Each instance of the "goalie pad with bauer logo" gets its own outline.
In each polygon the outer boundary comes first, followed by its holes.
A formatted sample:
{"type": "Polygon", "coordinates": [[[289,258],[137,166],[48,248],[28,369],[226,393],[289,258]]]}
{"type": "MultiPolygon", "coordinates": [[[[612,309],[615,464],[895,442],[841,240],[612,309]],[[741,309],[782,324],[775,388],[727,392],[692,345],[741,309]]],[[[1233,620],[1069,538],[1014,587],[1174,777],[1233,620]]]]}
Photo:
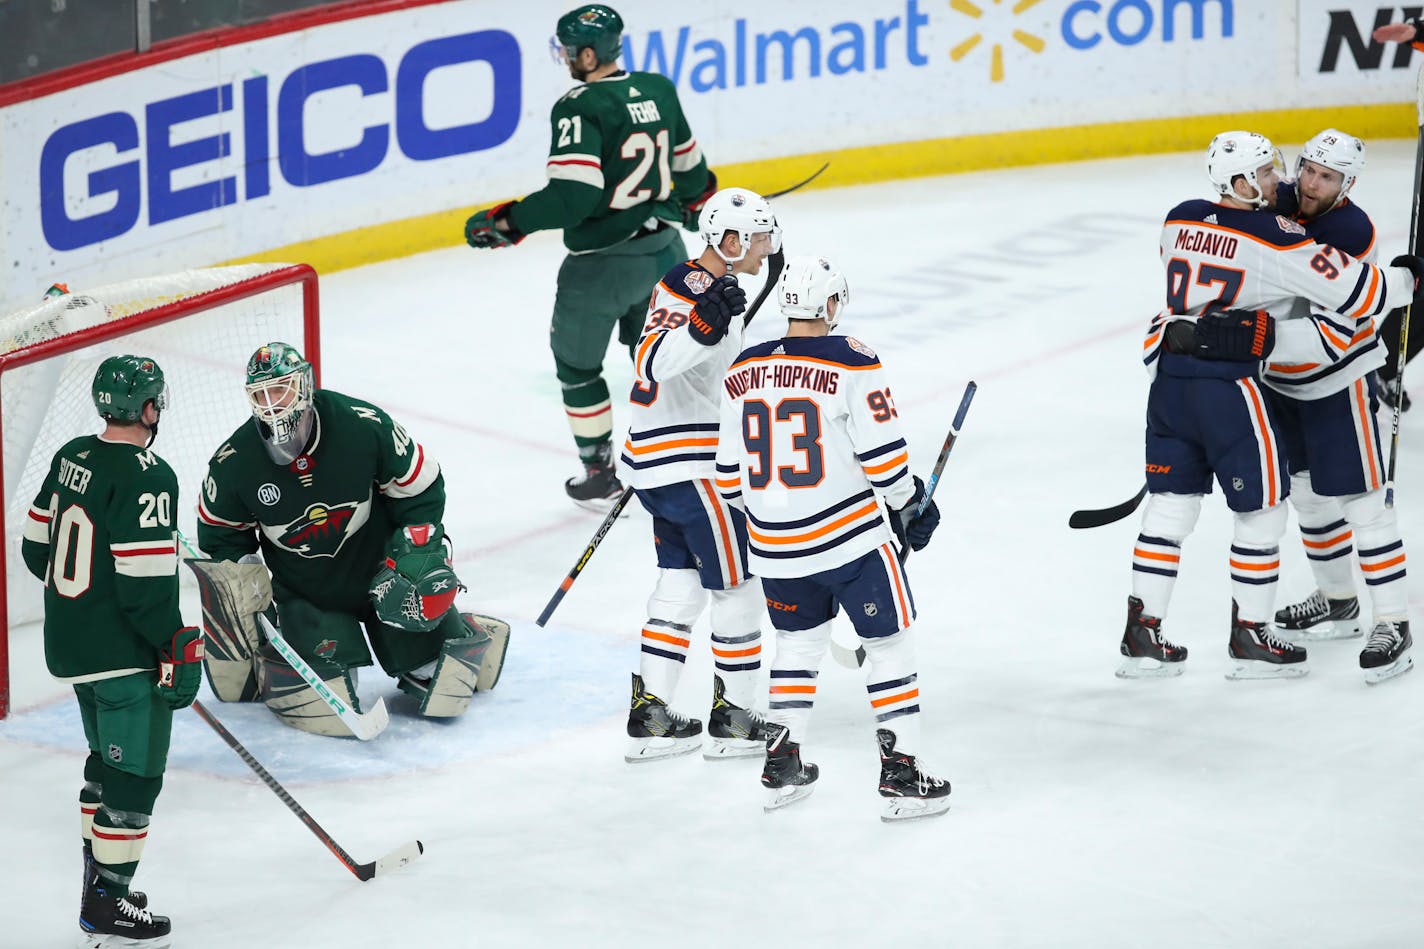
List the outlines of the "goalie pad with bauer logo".
{"type": "Polygon", "coordinates": [[[255,614],[267,609],[273,600],[270,576],[263,564],[201,559],[185,560],[195,574],[200,588],[206,645],[204,668],[211,688],[218,699],[227,702],[248,702],[257,700],[263,689],[264,665],[255,658],[263,639],[255,614]]]}

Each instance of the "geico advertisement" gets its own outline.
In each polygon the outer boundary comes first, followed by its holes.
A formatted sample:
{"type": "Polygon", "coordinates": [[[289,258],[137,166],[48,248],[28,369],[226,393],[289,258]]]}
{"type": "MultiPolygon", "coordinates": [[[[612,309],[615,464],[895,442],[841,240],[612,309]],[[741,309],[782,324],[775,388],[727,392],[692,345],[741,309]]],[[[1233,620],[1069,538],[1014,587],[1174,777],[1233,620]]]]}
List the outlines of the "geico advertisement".
{"type": "MultiPolygon", "coordinates": [[[[470,0],[347,20],[161,64],[4,109],[0,165],[6,202],[4,258],[11,276],[3,289],[7,310],[50,276],[125,275],[205,264],[369,225],[520,194],[539,188],[549,139],[548,108],[573,83],[552,55],[557,6],[470,0]]],[[[633,0],[615,4],[625,18],[624,65],[668,74],[677,84],[693,128],[713,164],[808,152],[985,132],[1301,104],[1279,84],[1292,38],[1279,28],[1296,1],[1170,0],[951,0],[830,0],[761,5],[742,0],[683,5],[633,0]]]]}
{"type": "Polygon", "coordinates": [[[1355,102],[1392,102],[1411,99],[1415,75],[1424,59],[1407,44],[1373,42],[1372,33],[1377,27],[1424,13],[1424,2],[1400,6],[1353,0],[1299,0],[1298,22],[1297,71],[1303,87],[1321,90],[1348,90],[1355,93],[1355,102]]]}

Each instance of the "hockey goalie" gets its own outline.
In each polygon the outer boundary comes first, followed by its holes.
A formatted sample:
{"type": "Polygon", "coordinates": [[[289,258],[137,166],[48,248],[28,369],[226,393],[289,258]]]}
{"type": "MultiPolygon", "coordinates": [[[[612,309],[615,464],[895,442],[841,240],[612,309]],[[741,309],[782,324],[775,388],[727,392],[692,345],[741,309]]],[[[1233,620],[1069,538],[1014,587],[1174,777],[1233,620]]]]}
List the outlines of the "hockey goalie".
{"type": "Polygon", "coordinates": [[[262,701],[288,725],[316,734],[340,736],[356,734],[340,713],[343,706],[361,716],[357,671],[376,662],[418,704],[419,715],[448,718],[466,713],[475,692],[495,687],[510,636],[507,622],[457,610],[454,599],[461,589],[441,526],[445,501],[444,481],[437,461],[380,407],[315,386],[312,367],[293,346],[276,341],[258,349],[247,364],[246,390],[253,414],[215,451],[199,495],[197,540],[210,559],[190,561],[202,590],[204,624],[211,644],[205,667],[212,691],[223,701],[262,701]]]}

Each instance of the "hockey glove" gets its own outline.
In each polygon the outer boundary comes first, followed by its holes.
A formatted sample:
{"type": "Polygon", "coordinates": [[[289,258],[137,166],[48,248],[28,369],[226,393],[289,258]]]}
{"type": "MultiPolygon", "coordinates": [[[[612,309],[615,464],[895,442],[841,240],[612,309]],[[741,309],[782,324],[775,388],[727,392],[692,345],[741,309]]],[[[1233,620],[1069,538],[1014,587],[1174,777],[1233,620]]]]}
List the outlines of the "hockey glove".
{"type": "Polygon", "coordinates": [[[1256,361],[1266,358],[1274,347],[1274,319],[1264,310],[1239,310],[1208,310],[1197,319],[1194,328],[1195,355],[1200,359],[1226,361],[1256,361]]]}
{"type": "Polygon", "coordinates": [[[716,192],[718,187],[716,174],[709,167],[706,186],[702,192],[682,206],[682,226],[687,230],[695,233],[699,231],[701,210],[709,198],[716,192]]]}
{"type": "Polygon", "coordinates": [[[1424,288],[1424,257],[1405,254],[1396,257],[1390,262],[1390,266],[1403,268],[1410,271],[1415,279],[1415,286],[1414,291],[1415,299],[1419,299],[1424,288]]]}
{"type": "Polygon", "coordinates": [[[727,274],[715,279],[705,291],[695,297],[695,306],[689,317],[688,327],[693,339],[706,346],[714,346],[724,337],[732,319],[746,310],[747,296],[745,290],[739,286],[734,276],[727,274]]]}
{"type": "Polygon", "coordinates": [[[1299,205],[1296,180],[1278,182],[1276,200],[1274,207],[1276,213],[1287,218],[1292,218],[1298,213],[1299,205]]]}
{"type": "Polygon", "coordinates": [[[932,499],[923,514],[916,514],[925,496],[925,487],[921,478],[914,476],[914,493],[909,501],[901,508],[892,512],[891,525],[903,548],[907,547],[915,551],[923,550],[927,546],[940,521],[940,514],[935,503],[932,499]]]}
{"type": "Polygon", "coordinates": [[[525,236],[514,228],[509,218],[509,210],[515,202],[506,202],[477,212],[468,219],[465,225],[465,239],[471,247],[481,249],[507,247],[519,243],[525,236]],[[498,222],[503,222],[508,230],[502,230],[497,227],[498,222]]]}
{"type": "Polygon", "coordinates": [[[195,627],[182,627],[173,635],[169,648],[160,650],[159,677],[154,690],[173,711],[188,707],[196,697],[201,679],[204,654],[204,644],[201,632],[195,627]]]}

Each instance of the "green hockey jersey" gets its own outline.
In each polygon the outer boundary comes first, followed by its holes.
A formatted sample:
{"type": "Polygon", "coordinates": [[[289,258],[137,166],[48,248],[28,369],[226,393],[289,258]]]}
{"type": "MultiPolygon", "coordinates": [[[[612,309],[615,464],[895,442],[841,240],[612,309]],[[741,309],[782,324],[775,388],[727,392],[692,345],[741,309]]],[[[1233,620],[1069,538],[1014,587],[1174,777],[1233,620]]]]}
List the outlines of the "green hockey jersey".
{"type": "Polygon", "coordinates": [[[548,186],[516,203],[510,211],[511,224],[523,233],[562,227],[566,248],[575,253],[604,249],[635,236],[652,217],[681,223],[681,206],[698,198],[707,184],[707,163],[687,123],[673,83],[660,74],[640,72],[620,73],[576,87],[556,102],[551,113],[551,145],[546,167],[548,186]]]}
{"type": "Polygon", "coordinates": [[[359,614],[367,608],[369,584],[382,562],[387,541],[397,525],[441,522],[445,503],[444,484],[438,463],[379,407],[329,390],[319,389],[314,394],[315,421],[307,450],[289,465],[276,465],[267,453],[254,422],[243,423],[212,457],[198,500],[198,539],[203,550],[214,559],[235,560],[261,549],[278,601],[294,595],[324,609],[359,614]]]}
{"type": "Polygon", "coordinates": [[[88,434],[67,443],[57,453],[29,511],[23,532],[22,555],[30,572],[45,582],[44,642],[47,666],[52,675],[67,681],[90,681],[157,668],[159,647],[166,648],[181,624],[174,514],[180,497],[176,477],[169,465],[150,450],[88,434]]]}

